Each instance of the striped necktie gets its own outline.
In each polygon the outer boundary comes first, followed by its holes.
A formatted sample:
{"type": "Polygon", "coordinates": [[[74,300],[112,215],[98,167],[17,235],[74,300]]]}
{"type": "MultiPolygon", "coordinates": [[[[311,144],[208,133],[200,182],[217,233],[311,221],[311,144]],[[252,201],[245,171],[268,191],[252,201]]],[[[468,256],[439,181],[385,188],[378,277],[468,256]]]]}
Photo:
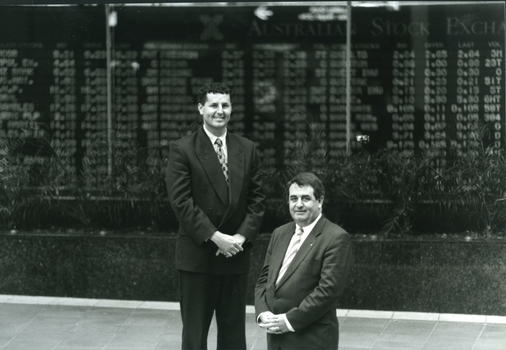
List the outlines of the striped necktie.
{"type": "Polygon", "coordinates": [[[276,285],[278,284],[295,256],[300,247],[301,243],[301,237],[303,233],[302,227],[298,226],[297,231],[292,238],[292,239],[285,255],[278,277],[276,281],[276,285]]]}
{"type": "Polygon", "coordinates": [[[220,164],[227,183],[227,185],[229,180],[228,177],[228,168],[226,158],[222,148],[223,144],[222,140],[218,138],[217,138],[215,142],[217,146],[217,153],[220,164]]]}

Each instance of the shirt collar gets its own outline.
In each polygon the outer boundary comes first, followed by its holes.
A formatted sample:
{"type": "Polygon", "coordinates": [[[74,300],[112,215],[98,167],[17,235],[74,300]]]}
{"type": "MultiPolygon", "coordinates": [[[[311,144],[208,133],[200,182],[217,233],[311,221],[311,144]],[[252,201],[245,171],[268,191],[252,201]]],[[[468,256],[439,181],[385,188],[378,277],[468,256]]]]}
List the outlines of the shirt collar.
{"type": "Polygon", "coordinates": [[[214,146],[215,141],[219,138],[222,140],[223,146],[227,147],[226,146],[226,142],[227,130],[226,128],[224,134],[219,137],[216,136],[209,131],[207,129],[205,125],[203,127],[205,132],[211,141],[211,142],[214,146]]]}
{"type": "MultiPolygon", "coordinates": [[[[322,213],[320,213],[318,217],[309,225],[305,227],[302,227],[304,234],[309,234],[313,229],[321,217],[322,215],[322,213]]],[[[296,226],[300,226],[298,225],[296,224],[296,226]]]]}

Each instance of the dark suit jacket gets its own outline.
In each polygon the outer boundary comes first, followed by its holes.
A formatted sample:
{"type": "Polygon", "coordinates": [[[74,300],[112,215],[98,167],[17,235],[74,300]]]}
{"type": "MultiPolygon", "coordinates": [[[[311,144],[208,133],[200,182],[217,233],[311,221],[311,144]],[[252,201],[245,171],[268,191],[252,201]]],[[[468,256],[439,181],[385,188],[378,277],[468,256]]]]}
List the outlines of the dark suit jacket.
{"type": "Polygon", "coordinates": [[[261,312],[270,311],[275,314],[286,313],[287,318],[295,332],[290,332],[279,335],[267,334],[268,345],[269,349],[329,349],[337,349],[339,330],[336,313],[337,301],[344,288],[353,261],[350,237],[343,229],[322,216],[302,245],[276,288],[275,282],[291,237],[295,231],[295,223],[292,222],[278,228],[274,231],[267,251],[263,268],[255,289],[255,304],[257,317],[261,312]]]}
{"type": "Polygon", "coordinates": [[[193,272],[225,274],[247,272],[249,268],[249,253],[248,248],[231,258],[225,258],[222,254],[216,256],[217,247],[211,240],[205,241],[216,231],[231,235],[239,233],[247,238],[246,248],[251,247],[258,233],[264,212],[263,202],[264,196],[262,192],[259,174],[259,161],[254,143],[242,137],[227,132],[228,165],[230,182],[228,187],[214,148],[204,130],[201,128],[195,132],[174,142],[170,146],[166,180],[170,203],[179,221],[179,234],[176,246],[176,269],[193,272]]]}

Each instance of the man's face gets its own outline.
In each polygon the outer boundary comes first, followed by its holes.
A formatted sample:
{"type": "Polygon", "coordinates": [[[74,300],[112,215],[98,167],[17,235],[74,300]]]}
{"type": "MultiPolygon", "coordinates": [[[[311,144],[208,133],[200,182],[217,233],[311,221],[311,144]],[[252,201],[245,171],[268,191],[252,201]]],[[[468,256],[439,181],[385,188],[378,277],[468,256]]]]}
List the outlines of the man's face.
{"type": "Polygon", "coordinates": [[[229,94],[213,93],[207,93],[207,99],[204,105],[199,102],[198,108],[200,113],[203,117],[204,124],[208,130],[217,136],[221,136],[225,131],[231,115],[232,107],[229,94]]]}
{"type": "Polygon", "coordinates": [[[316,199],[314,195],[314,189],[310,186],[300,186],[295,183],[289,187],[289,208],[291,216],[298,225],[304,227],[312,223],[318,216],[321,213],[322,209],[323,198],[316,199]]]}

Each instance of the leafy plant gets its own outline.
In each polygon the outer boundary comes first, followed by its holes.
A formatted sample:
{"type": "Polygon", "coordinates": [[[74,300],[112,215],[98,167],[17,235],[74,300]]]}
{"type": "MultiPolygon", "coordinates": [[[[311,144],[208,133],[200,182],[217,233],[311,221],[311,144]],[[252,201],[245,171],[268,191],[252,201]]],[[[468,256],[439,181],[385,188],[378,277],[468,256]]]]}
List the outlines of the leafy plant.
{"type": "Polygon", "coordinates": [[[486,132],[486,127],[476,133],[475,146],[465,151],[450,149],[447,155],[437,148],[425,150],[421,152],[397,151],[383,149],[371,154],[364,151],[341,157],[330,157],[325,132],[317,126],[306,124],[309,131],[307,138],[300,138],[296,141],[294,151],[285,154],[286,167],[277,173],[265,174],[271,208],[284,222],[290,220],[286,207],[284,184],[297,173],[307,171],[315,173],[324,183],[327,195],[325,199],[327,214],[346,213],[342,215],[334,215],[334,219],[345,221],[345,227],[351,227],[357,220],[366,221],[364,217],[357,217],[365,212],[383,221],[382,225],[376,225],[376,231],[386,234],[433,232],[454,231],[500,232],[506,230],[506,163],[504,151],[484,146],[483,139],[486,132]],[[350,213],[354,218],[345,217],[350,213]]]}
{"type": "MultiPolygon", "coordinates": [[[[474,146],[465,150],[451,149],[443,156],[439,149],[429,149],[419,153],[409,152],[396,152],[384,149],[371,154],[363,150],[351,155],[337,156],[330,151],[328,136],[319,124],[306,123],[293,144],[292,150],[283,154],[284,166],[270,171],[263,171],[262,177],[267,194],[266,213],[263,230],[267,232],[291,219],[287,209],[285,187],[286,182],[300,172],[313,172],[322,180],[326,189],[324,212],[331,219],[354,231],[364,230],[366,221],[371,223],[366,232],[389,234],[426,233],[474,231],[489,235],[506,232],[506,162],[504,150],[487,147],[482,141],[488,129],[482,128],[476,134],[474,146]]],[[[136,230],[174,230],[178,225],[168,202],[165,184],[165,163],[166,149],[126,149],[114,153],[112,172],[100,175],[95,161],[107,154],[106,142],[96,142],[88,149],[83,161],[83,173],[77,174],[66,151],[42,137],[36,140],[19,137],[0,139],[0,227],[6,229],[63,226],[74,228],[136,230]]]]}
{"type": "Polygon", "coordinates": [[[59,188],[69,179],[67,171],[69,167],[58,155],[44,137],[38,139],[30,138],[15,137],[0,139],[0,221],[3,227],[14,229],[18,227],[37,227],[43,225],[48,217],[55,209],[51,202],[51,198],[58,195],[59,188]]]}
{"type": "Polygon", "coordinates": [[[504,231],[506,228],[506,162],[504,150],[491,147],[486,147],[483,142],[483,134],[487,131],[482,129],[480,133],[480,137],[476,140],[476,146],[465,151],[455,151],[450,166],[451,178],[454,183],[454,189],[451,194],[459,203],[470,207],[477,221],[479,227],[487,234],[494,232],[504,231]]]}
{"type": "Polygon", "coordinates": [[[93,159],[94,149],[89,150],[90,157],[84,158],[85,168],[90,170],[83,172],[81,179],[85,185],[76,190],[76,199],[86,216],[88,224],[110,229],[131,228],[139,227],[153,229],[161,229],[164,224],[172,219],[170,207],[168,203],[165,185],[165,162],[162,157],[160,149],[148,149],[130,148],[114,154],[112,172],[101,178],[96,176],[91,159],[93,159]]]}

